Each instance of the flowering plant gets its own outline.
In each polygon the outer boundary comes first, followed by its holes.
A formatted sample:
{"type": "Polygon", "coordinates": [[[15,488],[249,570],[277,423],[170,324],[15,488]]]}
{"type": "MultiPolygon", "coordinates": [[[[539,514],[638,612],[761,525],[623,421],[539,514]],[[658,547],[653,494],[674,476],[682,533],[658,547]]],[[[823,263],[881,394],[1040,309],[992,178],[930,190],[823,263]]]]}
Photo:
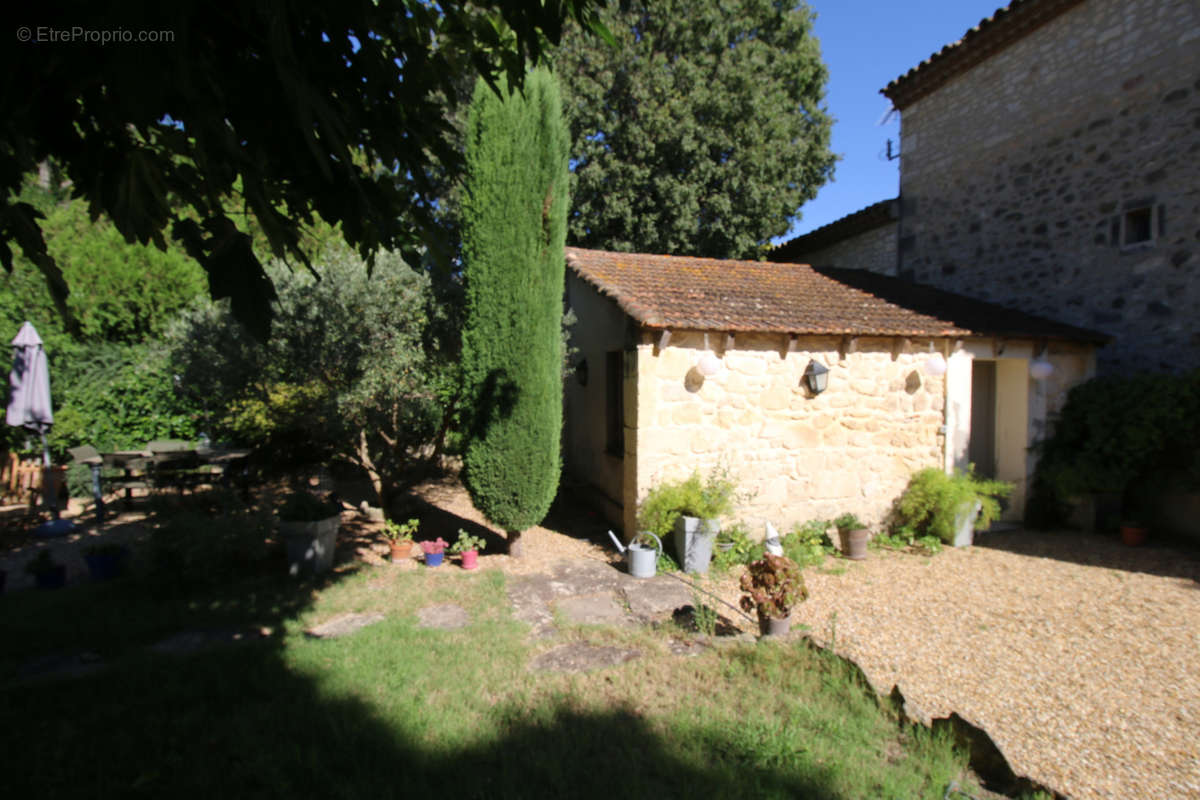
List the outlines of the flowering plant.
{"type": "Polygon", "coordinates": [[[443,553],[448,543],[440,537],[435,540],[424,540],[419,543],[424,553],[428,555],[443,553]]]}

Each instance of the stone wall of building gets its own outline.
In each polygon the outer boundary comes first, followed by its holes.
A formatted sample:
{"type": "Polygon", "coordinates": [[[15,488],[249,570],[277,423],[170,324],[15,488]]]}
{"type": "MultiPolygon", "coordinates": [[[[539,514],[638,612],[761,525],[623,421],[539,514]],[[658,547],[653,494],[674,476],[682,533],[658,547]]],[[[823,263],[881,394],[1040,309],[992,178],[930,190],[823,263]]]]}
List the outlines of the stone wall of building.
{"type": "MultiPolygon", "coordinates": [[[[831,518],[849,510],[874,527],[883,519],[915,471],[926,467],[963,468],[971,412],[970,365],[974,360],[997,360],[992,339],[936,343],[953,352],[947,376],[930,377],[923,367],[930,356],[928,340],[901,342],[888,338],[861,338],[846,353],[840,337],[800,337],[790,353],[786,337],[778,335],[738,335],[733,350],[721,352],[722,334],[710,333],[708,342],[724,363],[720,374],[703,380],[693,368],[707,346],[701,332],[673,332],[668,346],[660,351],[650,333],[628,358],[627,425],[623,527],[633,531],[637,502],[657,483],[721,465],[729,468],[748,497],[736,513],[759,536],[767,519],[782,531],[811,518],[831,518]],[[830,368],[828,390],[814,397],[800,384],[811,358],[830,368]],[[966,383],[949,392],[947,377],[965,369],[966,383]],[[947,446],[947,426],[956,439],[947,446]]],[[[1068,389],[1094,374],[1093,348],[1059,341],[1042,350],[1038,342],[1008,341],[999,359],[1015,368],[1014,399],[1025,408],[997,408],[998,431],[1009,418],[1025,429],[1009,431],[997,448],[1007,446],[1017,460],[1002,477],[1018,484],[1009,518],[1021,519],[1028,480],[1034,467],[1028,446],[1044,437],[1047,419],[1053,419],[1065,402],[1068,389]],[[1041,354],[1056,367],[1043,383],[1028,378],[1028,361],[1041,354]]]]}
{"type": "Polygon", "coordinates": [[[604,296],[569,270],[566,279],[566,303],[576,314],[578,321],[570,330],[570,344],[576,351],[571,361],[577,369],[564,381],[564,410],[563,453],[564,481],[589,488],[591,499],[616,524],[622,524],[622,501],[626,456],[611,452],[607,447],[606,415],[608,398],[606,362],[609,352],[624,352],[629,342],[631,322],[612,299],[604,296]]]}
{"type": "MultiPolygon", "coordinates": [[[[649,341],[637,347],[636,358],[636,473],[628,486],[627,509],[661,480],[684,477],[696,468],[704,472],[719,464],[729,467],[748,497],[737,513],[759,536],[767,519],[785,532],[793,524],[817,517],[830,518],[850,510],[871,523],[880,521],[916,469],[942,465],[944,379],[925,376],[921,368],[927,355],[920,352],[893,354],[891,339],[860,339],[856,352],[839,355],[840,338],[803,337],[789,354],[786,337],[775,335],[738,336],[733,350],[723,354],[723,369],[718,375],[703,380],[693,368],[705,345],[701,333],[677,332],[661,353],[649,341]],[[801,387],[801,377],[811,358],[830,368],[828,390],[814,397],[801,387]]],[[[720,335],[712,334],[709,341],[719,347],[720,335]]],[[[632,524],[632,510],[627,511],[626,531],[632,524]]]]}
{"type": "Polygon", "coordinates": [[[895,275],[897,270],[897,228],[895,224],[888,224],[844,239],[829,246],[801,254],[791,260],[819,267],[836,267],[862,269],[885,275],[895,275]]]}
{"type": "Polygon", "coordinates": [[[1116,341],[1099,352],[1101,372],[1128,369],[1177,370],[1200,367],[1200,104],[1200,3],[1195,0],[1087,0],[902,110],[900,274],[921,282],[1114,335],[1116,341]],[[1149,229],[1150,239],[1126,247],[1127,232],[1140,224],[1149,229]]]}

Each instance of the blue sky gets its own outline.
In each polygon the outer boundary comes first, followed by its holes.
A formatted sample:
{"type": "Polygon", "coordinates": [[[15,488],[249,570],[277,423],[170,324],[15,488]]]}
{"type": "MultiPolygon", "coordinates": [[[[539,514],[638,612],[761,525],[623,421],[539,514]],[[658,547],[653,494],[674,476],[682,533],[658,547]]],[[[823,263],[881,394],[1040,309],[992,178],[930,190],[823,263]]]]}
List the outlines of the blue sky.
{"type": "Polygon", "coordinates": [[[880,200],[896,196],[898,189],[898,161],[887,161],[884,154],[888,137],[898,143],[900,126],[895,114],[885,125],[880,125],[891,104],[877,91],[951,41],[956,41],[969,29],[1007,3],[1000,0],[907,0],[899,4],[874,0],[808,0],[817,15],[815,29],[830,76],[827,92],[827,107],[835,119],[831,149],[842,156],[835,169],[835,180],[822,187],[816,198],[801,208],[801,219],[786,238],[808,232],[880,200]]]}

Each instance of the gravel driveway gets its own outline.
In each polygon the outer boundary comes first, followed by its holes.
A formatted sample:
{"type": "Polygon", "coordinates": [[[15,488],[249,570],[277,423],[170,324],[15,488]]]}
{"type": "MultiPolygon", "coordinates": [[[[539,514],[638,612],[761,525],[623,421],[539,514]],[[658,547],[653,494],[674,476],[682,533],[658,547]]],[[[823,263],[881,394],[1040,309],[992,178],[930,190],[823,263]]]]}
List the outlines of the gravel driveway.
{"type": "Polygon", "coordinates": [[[887,693],[894,684],[927,717],[943,717],[954,711],[988,731],[1015,770],[1074,798],[1200,798],[1200,556],[1164,547],[1126,548],[1114,539],[1074,533],[1011,532],[980,535],[976,547],[945,551],[934,558],[873,551],[865,562],[828,561],[825,572],[808,570],[810,597],[797,614],[825,646],[836,636],[835,650],[859,663],[877,690],[887,693]]]}

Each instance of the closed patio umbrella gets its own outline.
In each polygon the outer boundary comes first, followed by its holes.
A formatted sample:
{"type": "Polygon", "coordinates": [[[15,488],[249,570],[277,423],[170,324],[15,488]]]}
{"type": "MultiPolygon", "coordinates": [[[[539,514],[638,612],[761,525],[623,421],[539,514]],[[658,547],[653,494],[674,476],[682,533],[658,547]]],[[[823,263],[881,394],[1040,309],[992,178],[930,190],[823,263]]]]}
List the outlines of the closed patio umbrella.
{"type": "MultiPolygon", "coordinates": [[[[11,397],[7,410],[7,422],[10,426],[21,427],[40,434],[43,446],[43,467],[49,469],[50,459],[45,435],[53,424],[48,362],[42,340],[31,323],[26,320],[12,342],[13,350],[13,366],[10,376],[11,397]]],[[[58,520],[57,488],[44,482],[45,494],[55,519],[58,520]]],[[[56,527],[48,530],[58,531],[56,527]]]]}

